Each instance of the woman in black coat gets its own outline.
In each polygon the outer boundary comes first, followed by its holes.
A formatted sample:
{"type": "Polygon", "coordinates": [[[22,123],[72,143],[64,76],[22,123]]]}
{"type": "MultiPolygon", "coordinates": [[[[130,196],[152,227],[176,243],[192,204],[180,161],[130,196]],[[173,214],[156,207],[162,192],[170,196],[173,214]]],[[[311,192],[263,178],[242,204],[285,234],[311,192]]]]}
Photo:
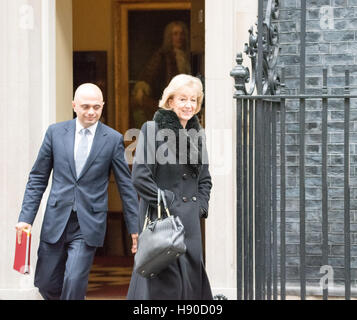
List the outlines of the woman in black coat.
{"type": "Polygon", "coordinates": [[[212,299],[212,293],[203,262],[201,238],[200,217],[207,217],[210,192],[212,185],[208,165],[205,138],[203,132],[196,115],[200,110],[203,98],[202,84],[199,79],[188,75],[181,74],[173,78],[164,92],[159,105],[160,109],[155,113],[153,121],[146,122],[142,127],[136,151],[132,174],[133,183],[140,197],[140,203],[139,207],[140,215],[139,230],[142,230],[147,208],[155,212],[158,188],[164,190],[170,213],[180,217],[185,229],[185,243],[187,248],[186,252],[154,278],[150,279],[141,276],[134,272],[131,279],[127,299],[146,299],[185,300],[200,299],[207,300],[212,299]]]}

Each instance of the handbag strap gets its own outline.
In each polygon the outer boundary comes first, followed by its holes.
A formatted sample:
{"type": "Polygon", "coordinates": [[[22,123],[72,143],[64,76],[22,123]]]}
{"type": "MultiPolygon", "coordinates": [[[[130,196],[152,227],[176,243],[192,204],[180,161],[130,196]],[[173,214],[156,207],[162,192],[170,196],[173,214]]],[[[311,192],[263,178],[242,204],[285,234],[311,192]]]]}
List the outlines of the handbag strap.
{"type": "Polygon", "coordinates": [[[170,213],[168,209],[165,195],[164,191],[159,189],[161,194],[162,199],[164,204],[164,208],[168,217],[170,216],[170,213]]]}
{"type": "MultiPolygon", "coordinates": [[[[171,215],[167,206],[167,203],[164,191],[159,188],[158,187],[157,205],[158,215],[158,219],[160,219],[162,218],[161,209],[161,200],[162,200],[167,217],[170,217],[171,215]]],[[[149,206],[148,205],[146,212],[145,220],[142,231],[143,229],[144,231],[147,226],[147,225],[151,220],[150,221],[149,210],[149,206]]]]}
{"type": "MultiPolygon", "coordinates": [[[[166,199],[164,198],[164,194],[162,190],[159,188],[158,187],[157,203],[158,219],[161,219],[161,197],[163,197],[164,206],[166,207],[166,199]]],[[[149,204],[147,207],[145,219],[143,227],[142,231],[143,229],[144,231],[146,227],[149,222],[151,221],[149,215],[149,204]]]]}
{"type": "Polygon", "coordinates": [[[159,187],[158,190],[157,203],[158,219],[161,219],[161,191],[162,191],[159,187]]]}

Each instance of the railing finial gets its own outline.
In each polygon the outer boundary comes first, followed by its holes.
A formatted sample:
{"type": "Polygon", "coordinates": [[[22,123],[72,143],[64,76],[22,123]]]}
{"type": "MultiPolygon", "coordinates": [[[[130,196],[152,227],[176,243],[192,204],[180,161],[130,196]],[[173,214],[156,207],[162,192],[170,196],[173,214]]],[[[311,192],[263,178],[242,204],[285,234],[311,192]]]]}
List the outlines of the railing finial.
{"type": "MultiPolygon", "coordinates": [[[[277,19],[279,15],[279,0],[268,0],[265,20],[264,20],[262,30],[257,30],[262,34],[263,42],[263,70],[259,70],[262,72],[262,82],[263,94],[274,95],[280,93],[280,79],[276,68],[278,56],[280,50],[279,45],[279,35],[277,26],[272,24],[272,19],[277,19]]],[[[232,70],[230,74],[235,80],[235,86],[236,90],[234,94],[235,98],[241,95],[252,95],[256,86],[258,67],[257,55],[258,47],[257,49],[258,43],[257,31],[255,35],[252,26],[248,29],[249,35],[249,40],[244,47],[244,53],[247,54],[251,62],[251,74],[247,67],[242,66],[243,59],[242,57],[242,53],[238,53],[236,58],[237,66],[232,70]],[[246,88],[245,84],[249,82],[248,89],[246,88]]]]}
{"type": "Polygon", "coordinates": [[[235,84],[234,86],[236,90],[234,94],[234,97],[247,94],[246,87],[245,89],[245,85],[249,80],[249,70],[248,68],[243,66],[242,63],[243,61],[242,54],[241,52],[236,55],[236,60],[237,64],[230,73],[230,75],[234,78],[235,84]]]}

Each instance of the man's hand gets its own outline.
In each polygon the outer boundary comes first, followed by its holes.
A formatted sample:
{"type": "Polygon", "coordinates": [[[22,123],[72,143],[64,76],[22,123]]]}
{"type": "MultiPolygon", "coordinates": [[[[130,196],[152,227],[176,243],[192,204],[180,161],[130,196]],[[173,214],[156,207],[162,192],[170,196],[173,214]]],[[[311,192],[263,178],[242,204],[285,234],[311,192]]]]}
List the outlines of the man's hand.
{"type": "Polygon", "coordinates": [[[15,227],[17,232],[18,244],[21,244],[22,232],[23,230],[27,230],[30,231],[32,226],[29,224],[24,222],[20,222],[18,223],[17,223],[15,227]]]}
{"type": "Polygon", "coordinates": [[[138,235],[138,233],[134,234],[131,234],[132,242],[132,246],[131,250],[132,254],[135,254],[137,251],[138,235]]]}

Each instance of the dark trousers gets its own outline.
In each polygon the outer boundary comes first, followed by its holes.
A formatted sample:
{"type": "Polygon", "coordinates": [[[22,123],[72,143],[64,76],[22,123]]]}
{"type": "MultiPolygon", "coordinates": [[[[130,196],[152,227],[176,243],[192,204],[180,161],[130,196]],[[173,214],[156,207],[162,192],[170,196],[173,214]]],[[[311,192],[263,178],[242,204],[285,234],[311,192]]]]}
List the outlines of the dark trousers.
{"type": "Polygon", "coordinates": [[[89,273],[92,265],[96,247],[87,246],[82,236],[76,213],[72,212],[66,227],[59,241],[54,244],[50,244],[40,240],[38,252],[38,259],[35,274],[35,285],[45,300],[84,300],[87,289],[89,273]]]}

